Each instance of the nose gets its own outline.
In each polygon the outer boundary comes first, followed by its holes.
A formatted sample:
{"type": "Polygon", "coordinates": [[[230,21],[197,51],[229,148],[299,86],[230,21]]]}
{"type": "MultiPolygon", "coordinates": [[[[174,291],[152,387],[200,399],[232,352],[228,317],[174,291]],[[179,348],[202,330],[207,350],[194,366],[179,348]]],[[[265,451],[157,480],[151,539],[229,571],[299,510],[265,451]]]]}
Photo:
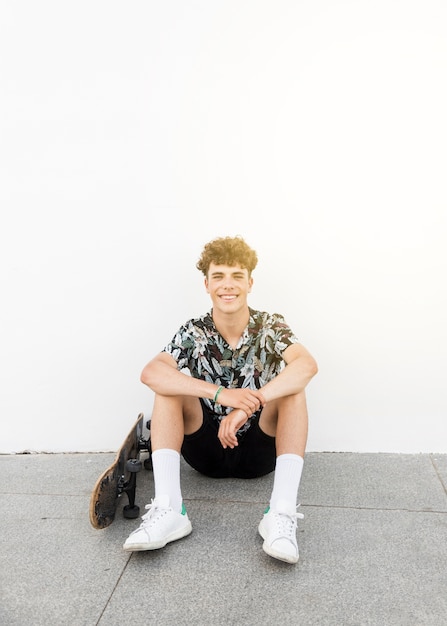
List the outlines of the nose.
{"type": "Polygon", "coordinates": [[[225,290],[232,290],[234,286],[233,283],[233,279],[232,281],[231,277],[226,277],[224,281],[224,285],[223,286],[225,290]]]}

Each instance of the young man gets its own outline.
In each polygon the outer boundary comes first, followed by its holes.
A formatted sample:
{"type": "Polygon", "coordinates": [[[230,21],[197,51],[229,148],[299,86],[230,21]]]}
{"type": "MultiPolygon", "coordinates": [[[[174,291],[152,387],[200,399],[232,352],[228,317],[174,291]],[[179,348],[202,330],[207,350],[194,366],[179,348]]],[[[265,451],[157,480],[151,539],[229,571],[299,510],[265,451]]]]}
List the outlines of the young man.
{"type": "Polygon", "coordinates": [[[275,471],[270,503],[259,525],[264,551],[271,556],[290,563],[297,563],[299,556],[296,534],[297,517],[296,504],[307,438],[307,416],[305,388],[317,371],[316,361],[297,339],[281,315],[257,311],[248,307],[247,298],[253,284],[252,272],[257,265],[257,255],[241,237],[223,237],[206,244],[196,267],[205,275],[205,286],[212,302],[211,312],[182,326],[165,349],[145,366],[140,380],[155,392],[151,428],[152,455],[155,489],[155,496],[139,527],[125,542],[124,549],[130,551],[153,550],[188,535],[192,529],[182,499],[180,476],[180,453],[195,470],[211,477],[254,478],[275,471]]]}

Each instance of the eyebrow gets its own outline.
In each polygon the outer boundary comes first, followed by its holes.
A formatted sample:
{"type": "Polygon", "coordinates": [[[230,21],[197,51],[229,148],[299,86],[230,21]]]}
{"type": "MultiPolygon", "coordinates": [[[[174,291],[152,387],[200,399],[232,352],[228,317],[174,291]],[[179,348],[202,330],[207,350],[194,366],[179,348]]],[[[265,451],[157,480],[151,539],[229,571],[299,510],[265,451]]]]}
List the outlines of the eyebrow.
{"type": "MultiPolygon", "coordinates": [[[[237,270],[233,272],[231,272],[232,277],[233,276],[243,276],[245,275],[243,271],[241,270],[237,270]]],[[[211,275],[213,277],[219,277],[224,275],[224,272],[216,271],[214,272],[212,272],[211,275]]]]}

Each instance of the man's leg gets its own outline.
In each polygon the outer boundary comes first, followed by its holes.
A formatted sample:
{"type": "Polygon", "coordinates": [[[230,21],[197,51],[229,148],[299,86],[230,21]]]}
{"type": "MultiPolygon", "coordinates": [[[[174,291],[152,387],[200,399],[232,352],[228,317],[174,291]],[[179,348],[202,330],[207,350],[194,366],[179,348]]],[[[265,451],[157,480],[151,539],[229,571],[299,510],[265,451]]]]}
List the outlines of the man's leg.
{"type": "Polygon", "coordinates": [[[276,437],[276,442],[277,456],[290,453],[297,454],[303,458],[305,453],[308,431],[308,418],[305,392],[304,391],[299,394],[288,396],[267,404],[261,414],[259,424],[262,430],[268,435],[276,437]]]}
{"type": "Polygon", "coordinates": [[[125,550],[132,551],[151,550],[163,547],[169,542],[179,539],[189,534],[192,528],[183,504],[180,480],[180,451],[185,433],[193,432],[200,427],[203,419],[200,402],[193,398],[159,396],[156,394],[151,422],[151,439],[155,497],[152,503],[146,507],[149,511],[143,516],[141,526],[130,535],[123,546],[125,550]]]}
{"type": "Polygon", "coordinates": [[[276,402],[270,411],[262,412],[260,422],[261,429],[269,435],[276,437],[276,451],[277,457],[273,490],[270,505],[275,506],[279,500],[287,500],[290,505],[296,506],[296,502],[303,464],[308,432],[308,418],[305,392],[295,395],[285,397],[276,402]]]}
{"type": "Polygon", "coordinates": [[[201,405],[199,399],[180,396],[162,396],[155,394],[154,405],[151,420],[151,442],[153,450],[165,448],[174,449],[180,452],[183,441],[184,434],[190,434],[197,431],[202,424],[203,418],[201,405]]]}
{"type": "Polygon", "coordinates": [[[270,406],[266,406],[261,415],[260,424],[261,429],[269,435],[276,437],[276,451],[277,455],[273,487],[269,508],[260,525],[259,530],[264,539],[264,550],[273,557],[293,563],[297,561],[299,556],[296,540],[296,502],[304,460],[308,429],[308,419],[305,392],[299,394],[282,398],[270,406]]]}
{"type": "Polygon", "coordinates": [[[203,421],[201,405],[197,399],[178,396],[162,396],[156,395],[151,421],[151,436],[152,458],[155,492],[155,497],[168,496],[170,504],[175,511],[180,512],[183,504],[181,491],[180,474],[180,452],[183,441],[184,435],[198,431],[203,421]]]}

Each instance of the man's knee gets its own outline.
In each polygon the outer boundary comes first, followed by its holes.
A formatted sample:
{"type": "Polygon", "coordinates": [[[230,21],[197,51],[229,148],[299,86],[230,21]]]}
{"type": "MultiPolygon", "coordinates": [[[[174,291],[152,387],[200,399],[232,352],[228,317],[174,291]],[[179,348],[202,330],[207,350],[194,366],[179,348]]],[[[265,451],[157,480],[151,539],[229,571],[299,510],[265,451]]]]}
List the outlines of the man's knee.
{"type": "Polygon", "coordinates": [[[276,431],[278,418],[279,400],[275,400],[268,403],[262,410],[259,421],[259,426],[262,431],[266,434],[272,437],[276,437],[276,431]]]}
{"type": "Polygon", "coordinates": [[[259,423],[261,430],[270,436],[276,436],[277,427],[279,419],[283,423],[289,420],[296,421],[299,416],[306,412],[306,402],[305,391],[300,392],[300,393],[282,397],[268,403],[262,411],[259,423]]]}

